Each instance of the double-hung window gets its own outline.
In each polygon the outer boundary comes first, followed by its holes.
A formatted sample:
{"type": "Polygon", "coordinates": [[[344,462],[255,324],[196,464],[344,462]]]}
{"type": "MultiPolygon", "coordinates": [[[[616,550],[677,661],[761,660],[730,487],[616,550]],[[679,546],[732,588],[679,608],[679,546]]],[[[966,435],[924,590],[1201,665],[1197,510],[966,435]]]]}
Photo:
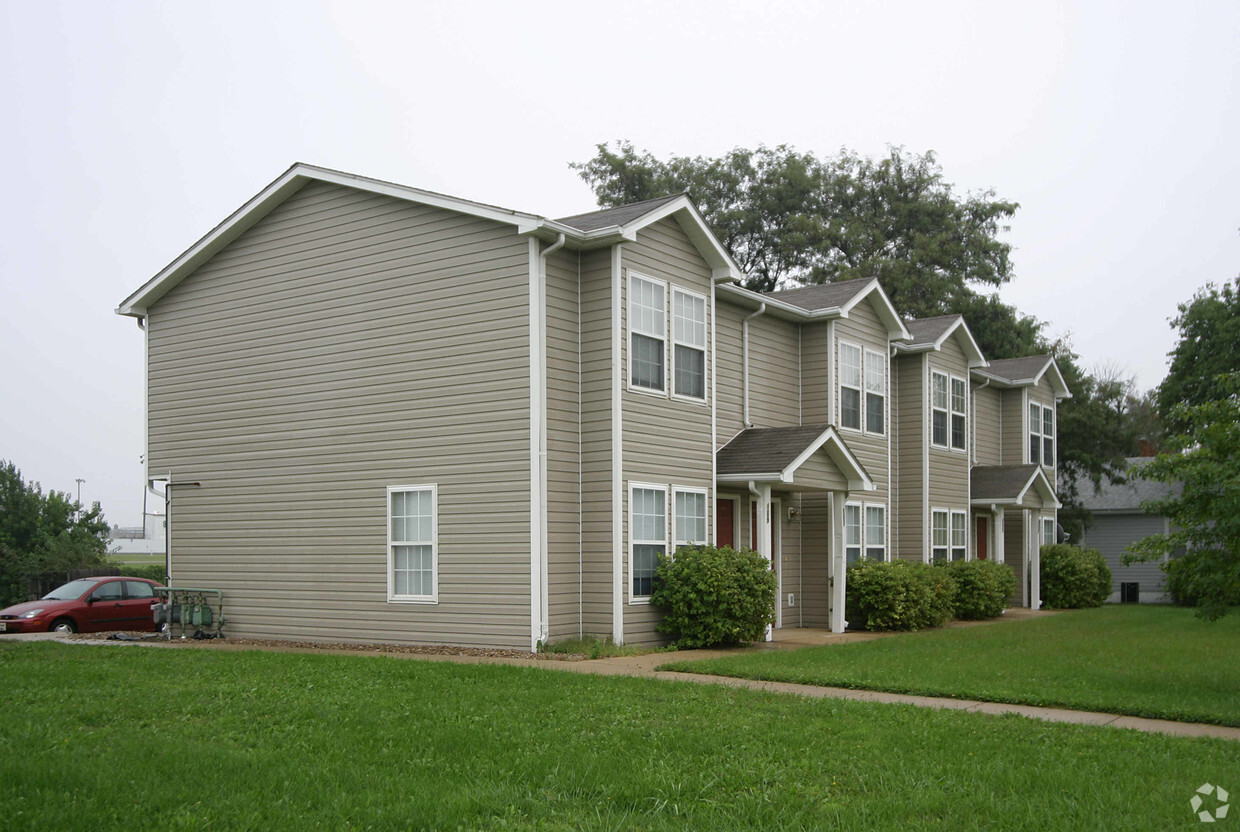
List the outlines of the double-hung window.
{"type": "Polygon", "coordinates": [[[949,396],[948,391],[949,379],[947,375],[939,372],[931,372],[931,441],[934,446],[947,447],[948,443],[948,418],[949,396]]]}
{"type": "Polygon", "coordinates": [[[685,545],[705,545],[707,541],[707,494],[706,490],[674,489],[674,528],[673,541],[676,546],[685,545]]]}
{"type": "Polygon", "coordinates": [[[951,516],[951,544],[950,561],[967,560],[967,513],[962,511],[952,511],[951,516]]]}
{"type": "Polygon", "coordinates": [[[1053,545],[1056,541],[1056,521],[1052,518],[1042,518],[1041,523],[1041,545],[1053,545]]]}
{"type": "Polygon", "coordinates": [[[632,387],[661,392],[665,390],[666,308],[666,288],[662,282],[630,274],[629,289],[629,315],[628,322],[630,331],[629,362],[630,383],[632,387]]]}
{"type": "Polygon", "coordinates": [[[885,533],[886,529],[885,518],[885,506],[866,504],[865,509],[865,551],[867,559],[882,561],[886,559],[885,533]]]}
{"type": "Polygon", "coordinates": [[[885,506],[881,505],[855,503],[846,503],[844,507],[844,541],[846,561],[850,565],[857,562],[862,558],[881,561],[886,559],[886,517],[885,506]]]}
{"type": "Polygon", "coordinates": [[[950,550],[949,545],[949,511],[936,509],[932,513],[932,528],[931,551],[932,561],[937,562],[948,559],[950,550]]]}
{"type": "Polygon", "coordinates": [[[863,550],[862,541],[863,536],[862,525],[862,518],[863,508],[861,504],[844,504],[844,542],[846,558],[846,563],[850,565],[859,561],[863,550]]]}
{"type": "Polygon", "coordinates": [[[1052,407],[1030,402],[1029,409],[1029,461],[1031,465],[1040,463],[1046,466],[1054,466],[1054,411],[1052,407]]]}
{"type": "Polygon", "coordinates": [[[631,599],[648,599],[652,592],[653,577],[659,556],[667,553],[667,491],[665,487],[652,485],[632,485],[630,493],[630,550],[631,599]]]}
{"type": "Polygon", "coordinates": [[[965,450],[967,433],[966,420],[968,397],[967,384],[965,380],[953,377],[950,381],[951,391],[950,399],[951,411],[951,448],[959,450],[965,450]]]}
{"type": "Polygon", "coordinates": [[[861,430],[862,422],[862,349],[858,346],[842,342],[839,345],[840,384],[840,423],[842,427],[861,430]]]}
{"type": "Polygon", "coordinates": [[[882,434],[885,429],[885,397],[887,358],[885,354],[875,351],[865,350],[865,400],[864,404],[866,428],[867,433],[882,434]]]}
{"type": "Polygon", "coordinates": [[[706,398],[706,350],[707,334],[705,298],[679,289],[672,289],[673,390],[674,395],[703,400],[706,398]]]}
{"type": "Polygon", "coordinates": [[[388,487],[388,600],[429,602],[437,600],[437,487],[433,485],[388,487]]]}

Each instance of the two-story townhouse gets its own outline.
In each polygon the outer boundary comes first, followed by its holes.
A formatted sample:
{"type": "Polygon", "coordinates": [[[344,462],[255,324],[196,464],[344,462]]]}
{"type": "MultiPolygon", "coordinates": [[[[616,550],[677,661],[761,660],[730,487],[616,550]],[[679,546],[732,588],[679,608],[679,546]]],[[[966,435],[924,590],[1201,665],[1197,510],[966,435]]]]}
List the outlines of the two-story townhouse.
{"type": "MultiPolygon", "coordinates": [[[[848,561],[903,554],[901,442],[899,367],[916,359],[926,329],[903,323],[876,281],[858,281],[759,295],[736,286],[740,272],[683,194],[555,220],[305,165],[297,164],[122,303],[146,333],[148,476],[169,483],[169,572],[175,584],[221,588],[229,599],[231,632],[275,637],[522,647],[587,632],[640,643],[659,639],[649,600],[654,563],[681,544],[712,542],[751,546],[769,558],[781,584],[777,626],[845,626],[844,579],[848,561]]],[[[1024,404],[1042,406],[1034,435],[1053,438],[1054,392],[1001,368],[998,374],[971,377],[978,391],[1017,390],[1024,404]]],[[[951,382],[978,365],[959,336],[939,343],[925,357],[925,423],[934,423],[937,363],[951,382]]],[[[1004,504],[979,503],[974,482],[974,513],[998,518],[996,552],[1003,552],[1004,504]]]]}

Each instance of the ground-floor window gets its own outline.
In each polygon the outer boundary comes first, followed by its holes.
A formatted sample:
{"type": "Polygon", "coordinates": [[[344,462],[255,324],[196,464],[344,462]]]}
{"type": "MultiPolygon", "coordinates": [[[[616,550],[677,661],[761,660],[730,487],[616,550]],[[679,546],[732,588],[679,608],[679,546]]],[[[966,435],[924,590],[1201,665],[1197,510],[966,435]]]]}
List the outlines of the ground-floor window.
{"type": "Polygon", "coordinates": [[[963,511],[953,511],[951,518],[951,547],[950,560],[963,560],[967,559],[967,526],[968,520],[967,513],[963,511]]]}
{"type": "Polygon", "coordinates": [[[673,539],[676,545],[704,545],[707,541],[707,501],[708,495],[705,489],[674,488],[675,523],[673,539]]]}
{"type": "Polygon", "coordinates": [[[869,560],[886,560],[886,506],[877,504],[846,503],[844,507],[844,522],[843,526],[846,561],[850,565],[860,560],[863,556],[869,560]]]}
{"type": "Polygon", "coordinates": [[[1041,523],[1041,545],[1053,545],[1056,541],[1056,522],[1054,518],[1042,518],[1041,523]]]}
{"type": "Polygon", "coordinates": [[[388,598],[394,601],[432,602],[437,600],[437,486],[430,485],[388,487],[388,598]]]}
{"type": "Polygon", "coordinates": [[[653,577],[659,556],[667,552],[667,487],[656,485],[632,485],[630,492],[630,550],[631,600],[648,599],[652,592],[653,577]]]}

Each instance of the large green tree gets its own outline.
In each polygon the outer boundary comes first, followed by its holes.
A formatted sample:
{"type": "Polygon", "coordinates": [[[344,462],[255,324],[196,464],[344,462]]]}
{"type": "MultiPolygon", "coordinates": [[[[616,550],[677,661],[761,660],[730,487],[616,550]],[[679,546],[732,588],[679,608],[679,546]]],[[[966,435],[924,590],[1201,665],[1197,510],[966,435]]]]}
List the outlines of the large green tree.
{"type": "Polygon", "coordinates": [[[961,195],[945,179],[933,152],[921,155],[893,147],[885,157],[874,160],[846,150],[824,159],[783,146],[735,149],[718,158],[673,156],[664,161],[621,140],[615,148],[601,143],[592,159],[570,165],[593,189],[600,205],[607,207],[688,191],[721,242],[748,277],[746,287],[766,292],[781,286],[879,276],[890,298],[906,314],[921,317],[950,312],[953,300],[972,286],[996,287],[1011,279],[1010,245],[998,239],[1019,205],[997,199],[992,191],[961,195]]]}
{"type": "Polygon", "coordinates": [[[0,604],[5,606],[25,599],[26,581],[37,576],[105,563],[109,529],[98,502],[86,511],[66,493],[50,491],[45,495],[38,483],[27,483],[13,463],[0,460],[0,604]]]}
{"type": "Polygon", "coordinates": [[[1240,603],[1240,371],[1212,379],[1219,397],[1198,403],[1176,405],[1169,414],[1175,424],[1186,427],[1167,441],[1167,451],[1142,467],[1137,476],[1183,487],[1179,494],[1145,505],[1147,512],[1170,518],[1171,532],[1150,536],[1132,545],[1126,560],[1155,560],[1184,553],[1184,558],[1167,564],[1184,599],[1191,600],[1202,617],[1213,620],[1227,613],[1230,604],[1240,603]]]}
{"type": "Polygon", "coordinates": [[[1179,340],[1170,355],[1171,363],[1166,377],[1157,390],[1157,404],[1164,421],[1172,430],[1183,431],[1191,427],[1179,405],[1194,405],[1225,398],[1224,380],[1228,374],[1240,371],[1240,277],[1220,286],[1209,284],[1195,294],[1191,300],[1178,306],[1178,315],[1170,321],[1179,332],[1179,340]]]}

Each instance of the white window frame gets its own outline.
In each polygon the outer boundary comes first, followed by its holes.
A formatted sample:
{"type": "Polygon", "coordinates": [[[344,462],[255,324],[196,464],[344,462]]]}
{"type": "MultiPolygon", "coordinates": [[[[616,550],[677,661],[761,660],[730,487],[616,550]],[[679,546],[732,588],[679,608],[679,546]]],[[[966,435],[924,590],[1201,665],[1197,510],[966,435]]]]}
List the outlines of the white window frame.
{"type": "Polygon", "coordinates": [[[949,532],[949,560],[969,560],[969,520],[967,511],[952,510],[951,514],[949,532]],[[961,538],[957,540],[958,530],[961,538]]]}
{"type": "Polygon", "coordinates": [[[627,576],[629,603],[634,605],[641,604],[649,604],[650,595],[638,595],[634,592],[635,548],[639,545],[662,545],[664,554],[669,553],[668,534],[671,525],[669,513],[668,486],[661,484],[638,482],[629,482],[628,487],[628,535],[629,539],[628,552],[628,569],[627,576]],[[638,490],[649,490],[661,492],[663,500],[663,539],[638,539],[635,534],[636,526],[634,521],[635,511],[634,492],[638,490]]]}
{"type": "Polygon", "coordinates": [[[1040,520],[1040,545],[1053,545],[1056,541],[1057,531],[1055,518],[1051,517],[1042,517],[1040,520]]]}
{"type": "Polygon", "coordinates": [[[1055,408],[1045,404],[1041,406],[1043,411],[1042,426],[1042,464],[1046,467],[1054,467],[1056,450],[1055,423],[1057,419],[1057,414],[1055,408]]]}
{"type": "Polygon", "coordinates": [[[865,503],[863,515],[863,556],[869,560],[887,561],[888,515],[886,503],[865,503]],[[876,544],[871,540],[870,531],[869,514],[870,510],[878,510],[883,512],[882,529],[882,540],[881,544],[876,544]],[[871,555],[872,549],[882,549],[881,555],[876,558],[871,555]]]}
{"type": "Polygon", "coordinates": [[[1028,459],[1028,464],[1037,464],[1047,467],[1054,467],[1055,446],[1056,440],[1054,435],[1055,423],[1058,417],[1053,407],[1039,402],[1030,401],[1028,404],[1027,417],[1029,425],[1025,453],[1028,459]],[[1031,454],[1034,437],[1038,438],[1038,453],[1036,458],[1031,454]],[[1051,433],[1047,435],[1045,431],[1046,423],[1046,416],[1049,412],[1051,433]],[[1047,442],[1051,443],[1051,459],[1048,463],[1046,458],[1047,442]],[[1038,419],[1033,416],[1035,407],[1038,412],[1038,419]]]}
{"type": "Polygon", "coordinates": [[[930,443],[932,447],[946,449],[950,448],[950,435],[951,431],[950,416],[950,375],[936,370],[931,370],[929,390],[930,416],[930,422],[928,426],[930,443]],[[943,414],[945,428],[943,442],[936,441],[935,434],[934,416],[937,411],[943,414]],[[939,407],[935,401],[935,378],[942,378],[944,382],[944,392],[946,399],[943,406],[939,407]]]}
{"type": "Polygon", "coordinates": [[[386,504],[385,511],[387,531],[387,600],[392,603],[437,604],[439,571],[438,554],[438,486],[434,483],[414,485],[388,486],[386,490],[386,504]],[[431,523],[432,531],[430,541],[432,561],[432,592],[428,595],[398,595],[395,591],[394,570],[395,566],[394,549],[398,546],[420,546],[429,545],[427,540],[396,540],[393,535],[392,498],[395,493],[428,492],[431,496],[431,523]]]}
{"type": "Polygon", "coordinates": [[[864,433],[877,436],[882,436],[886,434],[886,412],[888,377],[888,356],[884,353],[866,348],[863,352],[862,381],[863,386],[861,407],[862,413],[861,423],[864,433]],[[879,428],[875,430],[870,428],[869,421],[871,408],[869,398],[872,394],[880,399],[880,412],[879,428]],[[870,389],[870,371],[872,358],[882,371],[877,392],[870,389]]]}
{"type": "Polygon", "coordinates": [[[709,370],[707,348],[709,340],[709,304],[707,298],[703,295],[673,286],[671,290],[671,304],[669,309],[671,321],[671,352],[668,363],[671,369],[671,382],[669,390],[673,398],[694,403],[707,403],[709,396],[709,370]],[[702,358],[702,397],[676,392],[677,369],[676,352],[678,347],[700,351],[702,358]],[[691,301],[702,304],[702,342],[698,344],[678,337],[677,328],[676,300],[678,295],[682,296],[691,301]]]}
{"type": "Polygon", "coordinates": [[[841,429],[863,433],[865,424],[864,402],[865,394],[865,365],[864,360],[865,350],[861,345],[846,341],[840,340],[837,347],[838,361],[838,393],[839,413],[838,424],[841,429]],[[844,411],[843,394],[845,389],[855,390],[858,398],[858,421],[855,427],[844,424],[844,411]],[[845,384],[844,367],[845,369],[844,352],[846,348],[856,351],[857,359],[857,385],[845,384]]]}
{"type": "Polygon", "coordinates": [[[969,425],[968,417],[970,392],[967,379],[956,376],[950,376],[948,384],[949,415],[948,420],[948,442],[951,450],[966,453],[968,449],[969,425]],[[953,440],[953,432],[954,422],[957,415],[962,420],[961,443],[958,447],[953,440]],[[954,392],[954,388],[958,383],[963,390],[963,400],[962,409],[957,410],[954,392]]]}
{"type": "Polygon", "coordinates": [[[706,545],[709,539],[710,509],[710,498],[708,489],[702,488],[682,486],[673,486],[671,504],[669,513],[671,518],[673,530],[672,541],[672,548],[673,556],[676,548],[683,545],[701,546],[706,545]],[[688,494],[701,495],[703,508],[702,521],[703,535],[699,538],[692,538],[682,533],[679,508],[679,496],[688,494]]]}
{"type": "Polygon", "coordinates": [[[951,546],[950,531],[950,511],[945,508],[932,508],[929,527],[930,559],[932,563],[938,562],[940,556],[936,554],[936,550],[941,551],[941,557],[945,561],[950,559],[951,546]],[[943,520],[942,528],[944,535],[942,546],[935,541],[936,521],[940,516],[943,520]]]}
{"type": "Polygon", "coordinates": [[[668,306],[667,293],[668,285],[665,281],[630,271],[628,275],[628,293],[627,326],[628,330],[627,361],[628,389],[634,391],[666,398],[668,392],[669,366],[668,343],[668,306]],[[658,389],[635,384],[633,371],[634,359],[633,338],[636,334],[659,341],[662,345],[662,360],[661,385],[658,389]],[[655,286],[659,291],[662,305],[661,332],[645,331],[635,326],[636,317],[634,313],[636,302],[635,285],[640,282],[644,282],[655,286]]]}
{"type": "Polygon", "coordinates": [[[842,533],[846,566],[864,559],[886,561],[888,558],[889,514],[886,503],[862,502],[846,502],[844,506],[843,525],[842,533]],[[871,541],[869,531],[869,513],[871,509],[883,511],[882,543],[875,544],[871,541]],[[849,521],[848,517],[850,509],[855,509],[858,513],[858,523],[856,527],[856,542],[850,542],[849,533],[854,527],[849,521]],[[870,549],[882,549],[882,557],[876,558],[870,556],[870,549]],[[849,549],[855,550],[856,557],[849,560],[849,549]]]}

